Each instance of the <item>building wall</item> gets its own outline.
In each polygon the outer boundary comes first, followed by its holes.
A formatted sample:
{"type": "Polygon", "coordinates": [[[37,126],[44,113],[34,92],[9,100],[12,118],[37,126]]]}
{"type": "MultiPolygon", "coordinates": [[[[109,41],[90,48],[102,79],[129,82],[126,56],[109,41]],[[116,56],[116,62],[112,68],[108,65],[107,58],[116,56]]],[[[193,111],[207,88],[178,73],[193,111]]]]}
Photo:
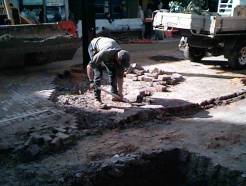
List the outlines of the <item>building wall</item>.
{"type": "Polygon", "coordinates": [[[136,18],[138,16],[137,11],[138,13],[138,7],[139,3],[138,0],[127,0],[126,3],[127,3],[128,11],[128,17],[131,18],[136,18]]]}
{"type": "MultiPolygon", "coordinates": [[[[95,0],[96,16],[97,19],[101,19],[105,18],[105,14],[108,10],[110,12],[113,19],[124,18],[135,18],[137,17],[138,5],[139,0],[95,0]],[[120,13],[122,6],[122,2],[125,1],[127,11],[126,16],[122,16],[122,14],[120,13]]],[[[69,0],[69,4],[70,10],[71,11],[75,14],[75,17],[81,19],[81,0],[69,0]]]]}

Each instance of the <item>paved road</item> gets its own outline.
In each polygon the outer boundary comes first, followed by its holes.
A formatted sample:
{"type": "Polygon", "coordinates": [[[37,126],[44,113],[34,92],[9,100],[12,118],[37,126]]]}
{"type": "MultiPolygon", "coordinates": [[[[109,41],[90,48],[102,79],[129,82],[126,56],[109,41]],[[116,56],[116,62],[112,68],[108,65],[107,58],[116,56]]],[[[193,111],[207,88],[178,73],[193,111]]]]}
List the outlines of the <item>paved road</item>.
{"type": "Polygon", "coordinates": [[[196,115],[195,118],[198,117],[197,120],[205,121],[206,120],[207,122],[214,121],[221,121],[235,125],[241,125],[246,127],[246,100],[244,99],[239,101],[238,101],[225,106],[219,106],[215,108],[209,110],[209,117],[206,117],[202,118],[202,113],[196,115]],[[198,119],[199,118],[201,119],[198,119]]]}
{"type": "Polygon", "coordinates": [[[54,90],[55,86],[52,82],[58,73],[62,73],[64,70],[69,69],[70,66],[81,63],[79,53],[82,51],[79,51],[73,60],[69,61],[58,62],[42,66],[39,66],[21,69],[10,70],[2,71],[0,75],[0,105],[1,103],[0,112],[0,126],[7,122],[15,122],[16,119],[23,118],[27,116],[32,116],[39,115],[53,109],[55,105],[50,101],[48,99],[54,90]]]}

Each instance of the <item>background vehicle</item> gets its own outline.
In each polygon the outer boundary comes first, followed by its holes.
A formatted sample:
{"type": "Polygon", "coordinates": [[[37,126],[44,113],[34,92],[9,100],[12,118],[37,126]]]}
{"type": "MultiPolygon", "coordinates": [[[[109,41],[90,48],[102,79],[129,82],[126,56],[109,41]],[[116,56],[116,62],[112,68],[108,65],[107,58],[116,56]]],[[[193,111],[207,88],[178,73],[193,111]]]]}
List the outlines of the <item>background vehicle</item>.
{"type": "Polygon", "coordinates": [[[6,0],[0,0],[0,69],[7,68],[15,68],[20,66],[29,65],[43,64],[55,61],[62,60],[66,60],[71,59],[78,48],[81,44],[80,40],[77,38],[75,25],[72,22],[65,19],[59,22],[47,23],[35,23],[30,17],[21,15],[19,9],[15,7],[11,6],[10,1],[6,0]]]}
{"type": "Polygon", "coordinates": [[[160,10],[155,12],[153,23],[153,29],[166,31],[171,28],[176,28],[180,30],[183,37],[180,42],[179,47],[184,53],[184,56],[192,61],[199,61],[209,53],[215,56],[224,55],[228,60],[228,64],[235,69],[246,68],[246,0],[219,0],[217,13],[201,12],[201,14],[171,13],[160,10]]]}

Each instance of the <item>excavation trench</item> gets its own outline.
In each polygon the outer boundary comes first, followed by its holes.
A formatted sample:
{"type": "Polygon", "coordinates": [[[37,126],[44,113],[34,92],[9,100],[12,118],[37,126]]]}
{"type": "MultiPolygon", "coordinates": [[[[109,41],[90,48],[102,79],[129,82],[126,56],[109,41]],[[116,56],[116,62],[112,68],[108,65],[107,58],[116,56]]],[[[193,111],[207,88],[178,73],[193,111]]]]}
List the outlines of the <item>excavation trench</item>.
{"type": "MultiPolygon", "coordinates": [[[[172,150],[160,150],[147,153],[134,155],[114,155],[111,159],[94,162],[86,165],[79,165],[71,167],[65,174],[60,185],[107,186],[197,186],[242,186],[246,185],[246,175],[239,171],[232,170],[214,163],[207,157],[180,149],[172,150]]],[[[98,111],[85,105],[89,105],[91,97],[84,98],[83,94],[74,96],[70,95],[63,97],[64,94],[71,92],[78,92],[76,86],[71,89],[64,89],[66,82],[64,84],[64,79],[58,80],[62,82],[56,82],[57,88],[52,100],[65,108],[65,111],[74,115],[77,119],[78,126],[81,131],[87,131],[89,136],[91,131],[97,134],[104,131],[104,129],[125,128],[138,127],[148,121],[152,121],[156,119],[163,121],[173,116],[180,116],[182,117],[189,116],[200,111],[220,105],[225,105],[245,98],[246,92],[244,91],[231,94],[204,101],[198,104],[191,103],[183,105],[153,109],[137,108],[127,108],[123,114],[107,111],[98,111]],[[65,101],[58,102],[64,97],[65,101]]]]}
{"type": "Polygon", "coordinates": [[[106,162],[101,162],[93,163],[88,166],[83,166],[77,167],[76,171],[73,170],[71,174],[66,177],[65,181],[65,185],[102,186],[100,185],[115,186],[189,186],[242,186],[246,184],[246,179],[244,174],[238,171],[233,171],[218,165],[214,165],[210,159],[197,154],[178,149],[167,151],[156,151],[149,154],[135,155],[116,155],[106,162]]]}

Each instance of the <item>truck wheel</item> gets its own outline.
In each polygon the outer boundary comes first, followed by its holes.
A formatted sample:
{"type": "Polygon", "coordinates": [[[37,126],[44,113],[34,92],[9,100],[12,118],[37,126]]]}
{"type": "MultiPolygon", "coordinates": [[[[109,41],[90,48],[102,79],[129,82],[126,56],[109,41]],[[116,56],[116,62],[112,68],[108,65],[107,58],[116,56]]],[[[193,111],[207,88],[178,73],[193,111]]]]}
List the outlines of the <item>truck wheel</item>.
{"type": "Polygon", "coordinates": [[[239,45],[239,46],[236,50],[235,54],[228,58],[228,62],[230,67],[234,69],[242,69],[246,67],[246,42],[243,44],[239,45]]]}
{"type": "Polygon", "coordinates": [[[185,58],[190,60],[192,62],[200,62],[201,60],[205,55],[205,51],[201,49],[188,46],[187,44],[184,50],[184,56],[185,58]]]}

